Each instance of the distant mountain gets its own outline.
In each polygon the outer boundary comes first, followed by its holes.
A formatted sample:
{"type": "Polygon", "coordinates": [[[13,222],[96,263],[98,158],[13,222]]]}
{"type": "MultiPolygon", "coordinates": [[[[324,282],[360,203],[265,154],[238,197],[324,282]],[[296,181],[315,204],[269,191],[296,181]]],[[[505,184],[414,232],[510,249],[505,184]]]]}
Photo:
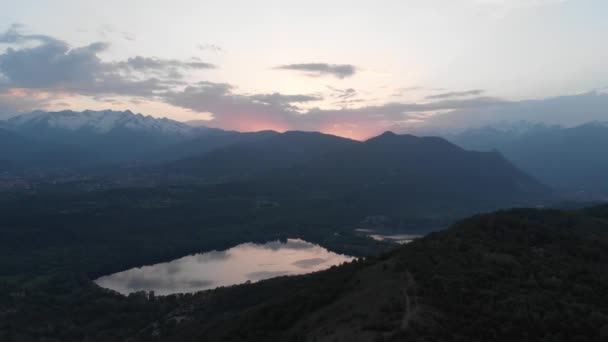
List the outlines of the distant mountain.
{"type": "Polygon", "coordinates": [[[190,174],[212,179],[224,179],[248,177],[269,170],[289,167],[293,165],[309,161],[324,155],[340,151],[350,146],[360,144],[357,141],[316,132],[289,131],[281,134],[274,132],[258,132],[256,136],[251,133],[241,133],[238,139],[243,141],[216,149],[201,157],[184,159],[167,165],[166,169],[170,172],[190,174]]]}
{"type": "Polygon", "coordinates": [[[11,154],[5,154],[9,160],[18,160],[28,166],[43,167],[78,167],[86,165],[114,163],[147,163],[184,158],[190,156],[203,154],[215,148],[246,140],[241,138],[241,132],[227,132],[217,129],[210,129],[203,127],[193,127],[183,123],[164,118],[160,119],[133,113],[129,111],[86,111],[81,112],[70,111],[52,112],[37,111],[11,118],[3,123],[0,139],[12,139],[11,143],[4,144],[11,154]]]}
{"type": "Polygon", "coordinates": [[[188,120],[190,121],[186,121],[185,124],[195,127],[206,127],[206,126],[208,123],[208,121],[204,120],[188,120]]]}
{"type": "Polygon", "coordinates": [[[207,129],[201,134],[191,139],[168,146],[162,149],[155,155],[159,160],[168,161],[173,161],[183,159],[192,159],[193,163],[196,163],[195,159],[201,158],[206,154],[216,149],[238,144],[243,143],[251,143],[255,142],[279,135],[279,133],[274,131],[244,132],[230,131],[226,131],[218,129],[207,129]]]}
{"type": "Polygon", "coordinates": [[[33,147],[30,141],[24,137],[16,133],[4,128],[0,128],[0,159],[9,160],[14,160],[19,159],[25,154],[33,152],[33,147]]]}
{"type": "Polygon", "coordinates": [[[269,186],[298,186],[320,196],[325,193],[333,197],[342,197],[344,204],[364,207],[371,212],[401,214],[406,213],[432,215],[451,213],[463,208],[490,208],[498,206],[511,206],[534,204],[549,193],[547,188],[515,167],[496,152],[469,152],[438,137],[427,137],[421,138],[409,135],[396,135],[390,131],[363,143],[355,144],[337,152],[325,154],[318,158],[272,174],[268,179],[269,186]]]}
{"type": "Polygon", "coordinates": [[[468,150],[487,151],[495,150],[497,146],[503,146],[528,136],[547,133],[548,132],[562,130],[561,126],[551,126],[540,123],[533,123],[525,121],[519,121],[517,122],[505,122],[489,126],[476,127],[454,134],[446,134],[445,137],[449,140],[468,150]]]}
{"type": "Polygon", "coordinates": [[[143,172],[187,177],[183,179],[197,178],[206,182],[225,183],[223,189],[213,191],[234,192],[236,197],[241,192],[262,194],[279,192],[292,196],[330,202],[327,206],[342,207],[345,212],[352,212],[352,208],[361,208],[360,213],[418,217],[461,217],[473,211],[509,206],[538,205],[550,196],[550,190],[532,177],[521,171],[496,152],[477,152],[467,151],[441,138],[400,135],[388,132],[364,142],[313,132],[293,132],[272,135],[264,139],[234,144],[213,150],[200,157],[188,158],[141,170],[143,172]]]}
{"type": "Polygon", "coordinates": [[[114,111],[110,110],[98,111],[93,111],[89,110],[78,112],[67,110],[66,111],[54,112],[37,111],[17,116],[7,120],[7,124],[23,132],[28,132],[32,134],[43,133],[43,131],[81,131],[89,133],[102,134],[108,134],[114,131],[123,131],[144,132],[152,134],[177,135],[181,135],[185,136],[193,134],[194,128],[186,124],[165,118],[160,119],[140,114],[135,114],[130,111],[114,111]]]}
{"type": "Polygon", "coordinates": [[[465,148],[480,150],[497,150],[523,170],[545,183],[553,187],[567,190],[608,191],[608,149],[608,124],[596,122],[570,128],[538,126],[522,134],[498,129],[492,126],[469,130],[448,139],[465,148]]]}

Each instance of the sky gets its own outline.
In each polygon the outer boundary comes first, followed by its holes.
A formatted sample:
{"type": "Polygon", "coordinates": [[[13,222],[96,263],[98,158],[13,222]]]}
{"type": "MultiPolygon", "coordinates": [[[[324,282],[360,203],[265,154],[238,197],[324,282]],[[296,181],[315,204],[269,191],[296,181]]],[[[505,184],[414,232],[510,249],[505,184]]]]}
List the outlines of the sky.
{"type": "Polygon", "coordinates": [[[458,129],[493,122],[519,120],[566,125],[608,119],[608,44],[604,43],[608,29],[608,0],[501,0],[285,1],[115,0],[95,1],[57,0],[0,0],[0,119],[35,110],[128,109],[150,115],[184,121],[199,120],[203,125],[245,131],[262,130],[312,130],[362,139],[386,130],[404,131],[458,129]]]}

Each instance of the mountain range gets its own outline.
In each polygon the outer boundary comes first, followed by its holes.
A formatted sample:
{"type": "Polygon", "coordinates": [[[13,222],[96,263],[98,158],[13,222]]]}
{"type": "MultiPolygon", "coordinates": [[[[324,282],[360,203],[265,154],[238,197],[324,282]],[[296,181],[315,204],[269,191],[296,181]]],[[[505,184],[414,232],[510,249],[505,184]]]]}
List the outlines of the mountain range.
{"type": "Polygon", "coordinates": [[[549,189],[516,168],[497,152],[475,152],[467,151],[439,137],[418,137],[387,132],[381,135],[360,143],[354,143],[333,153],[325,153],[309,162],[296,164],[288,168],[275,170],[262,179],[269,186],[298,186],[317,196],[339,197],[342,202],[348,206],[365,208],[370,211],[379,211],[405,214],[426,212],[431,217],[433,211],[444,214],[465,203],[467,207],[491,208],[498,204],[510,206],[539,204],[543,198],[549,198],[549,189]]]}
{"type": "Polygon", "coordinates": [[[51,112],[42,112],[38,111],[11,118],[3,124],[2,139],[6,141],[1,148],[2,155],[13,157],[15,162],[25,167],[50,168],[61,168],[136,160],[163,146],[187,139],[197,133],[195,129],[184,124],[166,119],[158,119],[129,112],[103,111],[93,111],[75,112],[71,111],[51,112]]]}
{"type": "Polygon", "coordinates": [[[461,133],[445,137],[451,141],[467,149],[485,151],[498,150],[508,159],[524,171],[535,177],[544,183],[555,188],[571,191],[602,192],[608,191],[608,157],[608,123],[595,122],[574,127],[566,128],[558,126],[548,126],[540,124],[520,123],[514,126],[489,126],[467,130],[461,133]]]}
{"type": "Polygon", "coordinates": [[[252,142],[239,143],[217,149],[200,156],[128,171],[139,178],[154,175],[184,177],[186,184],[196,180],[205,184],[214,184],[214,192],[239,197],[281,198],[280,202],[284,205],[297,199],[295,206],[316,208],[309,211],[319,212],[318,207],[323,205],[331,217],[365,213],[369,215],[380,214],[392,217],[422,217],[426,218],[461,217],[471,212],[513,206],[540,205],[553,197],[551,190],[515,167],[497,152],[475,152],[467,151],[441,138],[400,135],[390,132],[362,142],[314,132],[299,132],[293,131],[274,135],[252,142]]]}
{"type": "MultiPolygon", "coordinates": [[[[51,113],[36,112],[9,120],[1,137],[13,141],[12,158],[7,158],[0,166],[13,171],[16,165],[52,168],[69,168],[78,175],[87,176],[81,188],[71,175],[67,180],[69,184],[80,189],[91,189],[90,182],[101,184],[101,188],[145,186],[163,184],[206,185],[206,191],[226,197],[258,199],[285,206],[297,212],[296,208],[303,210],[301,216],[305,220],[307,211],[321,213],[330,221],[345,215],[356,221],[370,215],[382,215],[394,218],[417,218],[434,221],[450,220],[476,212],[505,207],[541,205],[555,198],[550,189],[517,168],[499,153],[468,151],[439,137],[418,137],[387,132],[363,142],[321,133],[292,131],[281,133],[270,131],[245,133],[189,126],[166,119],[157,119],[127,112],[63,112],[51,113]],[[13,148],[20,143],[21,149],[13,148]]],[[[52,177],[52,184],[62,184],[52,177]]]]}
{"type": "MultiPolygon", "coordinates": [[[[165,118],[161,119],[125,111],[88,111],[78,112],[66,110],[58,112],[33,112],[20,115],[0,123],[0,169],[68,169],[109,165],[147,165],[150,172],[181,174],[212,181],[217,181],[255,175],[277,168],[285,168],[311,161],[346,147],[364,143],[338,137],[309,132],[287,132],[283,134],[272,131],[250,132],[246,133],[203,127],[200,122],[190,125],[165,118]]],[[[443,134],[446,139],[467,150],[487,152],[497,151],[518,168],[550,187],[567,192],[608,192],[608,153],[608,123],[592,123],[570,128],[525,122],[515,122],[469,129],[456,134],[443,134]]]]}
{"type": "Polygon", "coordinates": [[[76,112],[67,110],[58,112],[44,112],[38,111],[14,117],[4,122],[1,127],[0,137],[5,143],[0,147],[2,154],[12,159],[23,167],[50,168],[66,168],[117,163],[149,163],[175,159],[195,155],[226,144],[247,140],[246,136],[255,137],[257,133],[245,134],[201,127],[195,127],[165,118],[160,119],[133,113],[129,111],[90,111],[76,112]]]}

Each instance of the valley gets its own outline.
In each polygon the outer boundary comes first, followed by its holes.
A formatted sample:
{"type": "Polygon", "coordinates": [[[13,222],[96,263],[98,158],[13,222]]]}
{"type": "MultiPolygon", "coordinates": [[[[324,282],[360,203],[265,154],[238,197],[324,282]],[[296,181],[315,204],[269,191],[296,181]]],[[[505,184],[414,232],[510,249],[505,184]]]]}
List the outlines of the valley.
{"type": "MultiPolygon", "coordinates": [[[[15,158],[2,173],[0,241],[0,336],[1,340],[96,341],[294,340],[299,341],[388,341],[416,338],[423,340],[514,339],[551,336],[599,338],[608,325],[602,313],[606,307],[598,291],[604,287],[606,208],[580,209],[585,204],[565,202],[569,198],[526,173],[497,152],[468,151],[439,137],[419,137],[388,132],[362,142],[319,133],[298,131],[242,133],[200,128],[174,131],[179,125],[141,116],[130,113],[88,113],[87,115],[113,115],[128,123],[148,123],[138,129],[162,144],[148,146],[146,151],[125,149],[125,159],[104,159],[107,142],[133,127],[129,124],[112,133],[83,123],[74,135],[59,125],[65,121],[34,115],[38,123],[25,129],[10,127],[13,141],[21,135],[31,139],[34,128],[44,140],[26,146],[54,146],[60,136],[64,147],[87,147],[86,159],[62,149],[72,159],[53,166],[36,157],[15,158]],[[564,207],[570,210],[538,209],[497,210],[518,207],[564,207]],[[554,325],[565,318],[577,323],[568,328],[554,325]],[[560,297],[559,308],[552,306],[560,297]]],[[[126,146],[142,139],[140,133],[123,134],[119,144],[126,146]]],[[[74,118],[75,112],[60,112],[47,115],[74,118]]],[[[35,150],[55,160],[47,150],[35,150]]]]}

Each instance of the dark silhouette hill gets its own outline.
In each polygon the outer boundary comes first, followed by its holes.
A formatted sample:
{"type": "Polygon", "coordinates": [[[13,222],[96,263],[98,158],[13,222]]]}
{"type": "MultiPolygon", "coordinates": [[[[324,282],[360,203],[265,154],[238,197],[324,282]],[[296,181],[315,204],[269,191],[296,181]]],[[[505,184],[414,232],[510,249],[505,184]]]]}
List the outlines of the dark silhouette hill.
{"type": "Polygon", "coordinates": [[[342,198],[345,204],[371,206],[370,209],[389,211],[441,210],[445,213],[459,206],[468,207],[519,206],[534,204],[549,195],[549,189],[518,169],[496,152],[475,152],[467,151],[441,138],[433,137],[421,138],[409,135],[399,135],[387,132],[363,143],[354,145],[335,153],[328,153],[314,160],[272,173],[265,179],[267,186],[294,187],[342,198]]]}
{"type": "Polygon", "coordinates": [[[331,154],[360,143],[353,140],[316,132],[289,131],[281,134],[274,133],[266,133],[264,138],[260,137],[243,142],[233,144],[215,149],[200,157],[189,158],[177,161],[165,166],[166,171],[170,173],[174,172],[194,175],[208,179],[217,180],[224,180],[254,176],[269,170],[285,168],[319,158],[324,155],[331,154]]]}

